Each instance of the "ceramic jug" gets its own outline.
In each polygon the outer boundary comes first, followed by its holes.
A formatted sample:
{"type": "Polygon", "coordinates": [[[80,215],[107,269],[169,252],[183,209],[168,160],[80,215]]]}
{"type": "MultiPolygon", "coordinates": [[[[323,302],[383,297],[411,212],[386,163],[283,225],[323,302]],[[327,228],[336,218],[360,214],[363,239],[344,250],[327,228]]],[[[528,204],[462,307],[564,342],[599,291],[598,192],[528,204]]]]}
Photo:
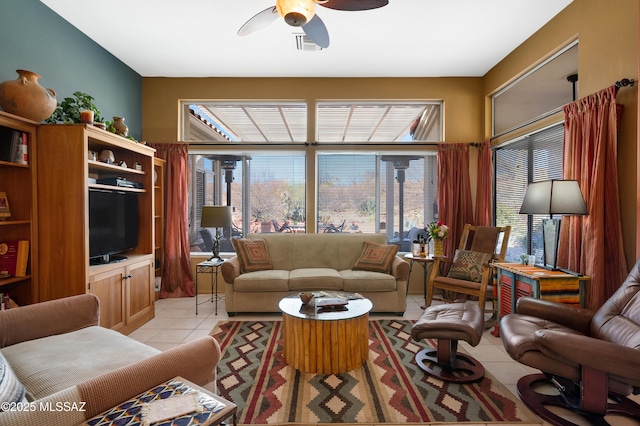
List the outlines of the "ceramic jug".
{"type": "Polygon", "coordinates": [[[15,80],[11,80],[0,83],[0,105],[4,111],[35,121],[40,122],[51,116],[57,106],[56,95],[55,90],[43,88],[38,82],[40,75],[34,72],[26,70],[17,70],[19,77],[15,80]]]}

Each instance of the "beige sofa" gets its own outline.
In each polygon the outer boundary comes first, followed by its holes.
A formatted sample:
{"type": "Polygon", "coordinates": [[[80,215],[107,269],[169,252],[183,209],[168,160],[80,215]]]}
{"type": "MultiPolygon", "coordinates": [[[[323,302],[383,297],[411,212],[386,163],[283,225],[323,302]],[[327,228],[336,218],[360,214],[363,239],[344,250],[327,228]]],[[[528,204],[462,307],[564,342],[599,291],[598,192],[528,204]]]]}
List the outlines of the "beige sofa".
{"type": "Polygon", "coordinates": [[[352,293],[359,293],[371,300],[373,304],[373,312],[395,313],[402,316],[406,308],[407,281],[409,269],[408,263],[398,256],[394,258],[390,273],[375,272],[352,269],[362,252],[365,241],[386,245],[386,237],[382,234],[352,234],[346,233],[312,234],[271,233],[269,234],[249,234],[249,239],[265,239],[274,269],[242,273],[239,258],[235,256],[225,261],[221,268],[225,284],[225,307],[230,316],[243,312],[279,312],[278,304],[283,297],[305,291],[342,291],[352,293]]]}
{"type": "Polygon", "coordinates": [[[99,326],[99,301],[94,295],[87,294],[0,311],[0,351],[6,377],[11,369],[26,391],[26,400],[36,402],[26,411],[17,410],[0,412],[0,425],[7,426],[29,425],[76,425],[169,379],[180,376],[196,384],[213,388],[215,382],[216,368],[220,358],[220,348],[213,337],[207,336],[163,352],[116,332],[99,326]],[[61,403],[81,410],[58,411],[50,409],[61,403]]]}

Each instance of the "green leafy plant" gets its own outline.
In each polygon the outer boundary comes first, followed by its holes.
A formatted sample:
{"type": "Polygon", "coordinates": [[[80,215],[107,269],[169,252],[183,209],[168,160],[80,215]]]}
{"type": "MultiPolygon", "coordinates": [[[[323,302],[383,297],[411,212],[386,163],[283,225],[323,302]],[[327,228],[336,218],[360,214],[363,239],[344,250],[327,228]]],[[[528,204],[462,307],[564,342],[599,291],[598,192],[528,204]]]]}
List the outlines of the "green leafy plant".
{"type": "Polygon", "coordinates": [[[67,97],[59,103],[55,111],[46,121],[48,123],[80,123],[80,111],[85,110],[92,110],[94,113],[94,122],[104,122],[104,118],[100,117],[100,111],[94,103],[94,98],[90,95],[79,91],[73,92],[73,97],[67,97]]]}

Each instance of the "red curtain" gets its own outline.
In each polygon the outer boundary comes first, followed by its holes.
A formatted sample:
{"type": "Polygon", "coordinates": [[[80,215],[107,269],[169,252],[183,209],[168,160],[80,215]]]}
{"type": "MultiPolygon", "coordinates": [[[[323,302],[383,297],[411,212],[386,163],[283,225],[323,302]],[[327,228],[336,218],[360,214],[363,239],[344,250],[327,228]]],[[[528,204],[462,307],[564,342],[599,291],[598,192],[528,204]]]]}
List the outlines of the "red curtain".
{"type": "Polygon", "coordinates": [[[616,103],[617,88],[613,86],[565,106],[564,163],[563,175],[565,179],[577,179],[582,192],[589,212],[587,216],[563,217],[561,229],[561,243],[559,247],[559,263],[567,266],[571,270],[578,271],[592,278],[586,289],[586,307],[593,310],[597,309],[616,291],[628,274],[623,246],[618,187],[617,156],[617,134],[619,121],[623,106],[616,103]]]}
{"type": "Polygon", "coordinates": [[[188,216],[187,211],[189,187],[188,145],[184,144],[154,144],[156,155],[166,161],[167,176],[166,181],[166,196],[165,251],[164,268],[162,276],[161,298],[180,297],[188,297],[195,296],[195,287],[190,265],[190,254],[188,216]]]}
{"type": "Polygon", "coordinates": [[[458,144],[440,143],[438,147],[438,201],[439,221],[450,227],[448,238],[444,240],[444,253],[448,258],[452,259],[466,223],[472,223],[473,217],[469,171],[469,144],[458,144]]]}
{"type": "Polygon", "coordinates": [[[492,226],[493,222],[492,218],[493,216],[492,212],[493,168],[490,140],[486,140],[479,145],[477,164],[477,183],[475,213],[475,225],[480,226],[492,226]]]}

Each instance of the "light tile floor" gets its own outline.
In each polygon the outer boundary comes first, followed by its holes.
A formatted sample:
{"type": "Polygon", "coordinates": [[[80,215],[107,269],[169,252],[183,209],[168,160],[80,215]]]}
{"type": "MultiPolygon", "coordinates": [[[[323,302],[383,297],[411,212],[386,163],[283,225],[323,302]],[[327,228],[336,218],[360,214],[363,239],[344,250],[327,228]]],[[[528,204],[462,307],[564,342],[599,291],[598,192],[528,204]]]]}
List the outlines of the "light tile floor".
{"type": "MultiPolygon", "coordinates": [[[[198,316],[195,312],[195,298],[163,299],[156,302],[156,314],[154,319],[148,322],[133,332],[128,336],[161,350],[165,350],[205,335],[209,334],[218,322],[229,318],[225,310],[223,297],[218,302],[218,314],[214,315],[215,307],[210,296],[199,294],[198,299],[198,316]]],[[[488,329],[484,334],[480,344],[473,348],[465,342],[460,342],[461,346],[484,365],[486,369],[504,385],[515,394],[517,380],[524,375],[538,371],[513,361],[506,352],[500,338],[493,336],[488,329]]],[[[390,318],[397,319],[416,320],[422,315],[423,311],[420,307],[425,301],[420,295],[409,295],[407,299],[407,309],[403,317],[374,314],[369,315],[373,319],[385,319],[390,318]]],[[[233,320],[281,319],[281,314],[261,314],[239,315],[234,316],[233,320]]],[[[614,426],[638,426],[640,423],[626,418],[608,416],[607,420],[614,426]]],[[[633,399],[640,402],[640,396],[633,399]]],[[[588,423],[580,423],[588,426],[588,423]]]]}

